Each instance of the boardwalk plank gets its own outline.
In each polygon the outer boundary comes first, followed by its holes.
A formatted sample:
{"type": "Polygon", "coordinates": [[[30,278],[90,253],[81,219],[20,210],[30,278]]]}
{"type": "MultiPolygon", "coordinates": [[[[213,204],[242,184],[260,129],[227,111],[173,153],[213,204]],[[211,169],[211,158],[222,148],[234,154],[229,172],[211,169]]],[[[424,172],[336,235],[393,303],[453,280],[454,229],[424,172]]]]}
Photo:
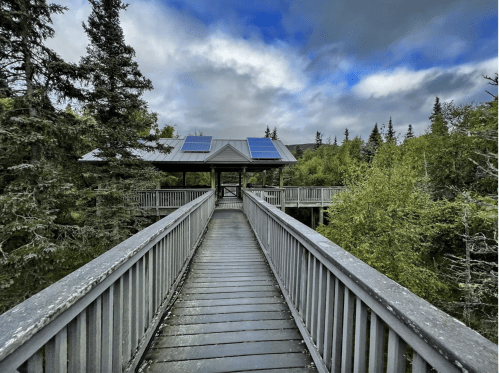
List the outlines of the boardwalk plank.
{"type": "Polygon", "coordinates": [[[203,346],[169,348],[153,349],[150,356],[157,362],[166,361],[174,361],[200,359],[226,357],[233,356],[260,355],[270,353],[274,354],[291,353],[298,353],[303,351],[304,346],[301,340],[292,340],[290,341],[264,341],[228,344],[203,346]]]}
{"type": "Polygon", "coordinates": [[[266,320],[292,319],[291,312],[283,311],[279,312],[260,312],[238,313],[203,315],[172,316],[168,320],[168,325],[194,324],[201,323],[201,324],[208,323],[214,323],[236,321],[266,320]]]}
{"type": "Polygon", "coordinates": [[[149,373],[162,372],[232,372],[237,372],[243,370],[251,370],[275,368],[304,368],[308,366],[312,363],[311,358],[303,353],[287,353],[283,354],[272,354],[228,357],[208,359],[202,359],[183,361],[157,362],[143,370],[149,373]]]}

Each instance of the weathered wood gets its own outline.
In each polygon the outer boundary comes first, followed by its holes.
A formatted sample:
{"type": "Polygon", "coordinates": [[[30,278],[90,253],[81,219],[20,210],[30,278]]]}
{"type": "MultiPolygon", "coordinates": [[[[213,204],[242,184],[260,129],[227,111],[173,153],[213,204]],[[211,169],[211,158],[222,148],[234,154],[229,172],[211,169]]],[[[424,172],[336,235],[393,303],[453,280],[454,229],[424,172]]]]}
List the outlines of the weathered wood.
{"type": "MultiPolygon", "coordinates": [[[[301,342],[301,337],[287,305],[278,289],[278,285],[274,278],[242,212],[234,210],[217,210],[202,245],[193,259],[190,272],[181,292],[170,313],[160,327],[145,360],[152,362],[142,367],[143,372],[166,371],[228,371],[250,369],[301,368],[308,370],[312,361],[301,342]],[[239,254],[241,259],[235,259],[239,254]]],[[[280,270],[283,276],[289,274],[289,266],[283,265],[280,270]]],[[[274,253],[286,261],[285,256],[276,245],[274,253]]]]}

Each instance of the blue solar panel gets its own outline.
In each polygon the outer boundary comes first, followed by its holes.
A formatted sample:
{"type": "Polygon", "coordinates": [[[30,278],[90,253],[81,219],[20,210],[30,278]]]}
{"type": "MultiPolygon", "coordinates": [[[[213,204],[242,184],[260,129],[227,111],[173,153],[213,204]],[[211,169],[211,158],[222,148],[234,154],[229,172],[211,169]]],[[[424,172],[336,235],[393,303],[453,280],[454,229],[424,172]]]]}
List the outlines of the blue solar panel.
{"type": "Polygon", "coordinates": [[[249,148],[251,156],[251,158],[256,159],[281,159],[282,157],[274,145],[270,138],[247,138],[249,148]]]}
{"type": "Polygon", "coordinates": [[[187,136],[181,149],[181,151],[188,152],[209,152],[211,148],[212,136],[187,136]]]}

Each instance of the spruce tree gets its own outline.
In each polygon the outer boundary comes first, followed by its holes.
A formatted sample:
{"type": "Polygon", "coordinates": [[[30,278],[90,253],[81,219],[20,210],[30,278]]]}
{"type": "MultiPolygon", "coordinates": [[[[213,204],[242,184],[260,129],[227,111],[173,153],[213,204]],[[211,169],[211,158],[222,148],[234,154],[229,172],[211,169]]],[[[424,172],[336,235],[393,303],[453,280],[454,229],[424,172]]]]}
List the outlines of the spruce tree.
{"type": "Polygon", "coordinates": [[[366,144],[365,145],[363,151],[365,157],[368,162],[370,162],[374,156],[376,152],[379,147],[383,142],[381,135],[379,132],[377,123],[376,122],[366,144]]]}
{"type": "Polygon", "coordinates": [[[345,137],[344,142],[347,141],[349,141],[349,131],[347,127],[344,132],[345,137]]]}
{"type": "Polygon", "coordinates": [[[271,134],[271,136],[270,136],[272,140],[278,140],[277,132],[277,128],[275,126],[271,134]]]}
{"type": "Polygon", "coordinates": [[[405,137],[406,141],[407,139],[414,138],[413,127],[412,129],[412,124],[409,124],[407,133],[406,133],[405,137]]]}
{"type": "Polygon", "coordinates": [[[390,117],[388,126],[388,130],[386,136],[386,141],[389,142],[396,142],[396,135],[394,129],[393,130],[392,118],[390,117]]]}
{"type": "Polygon", "coordinates": [[[159,135],[156,113],[148,113],[147,103],[142,99],[143,92],[153,89],[151,81],[143,76],[135,59],[135,50],[125,43],[123,32],[120,23],[119,12],[127,7],[121,0],[89,0],[93,8],[87,23],[82,25],[90,40],[86,54],[81,60],[80,65],[86,76],[85,99],[85,109],[97,121],[94,129],[87,136],[97,147],[96,155],[105,162],[99,167],[88,166],[84,174],[86,183],[96,189],[94,210],[89,210],[88,219],[93,219],[92,225],[97,224],[110,233],[115,242],[119,242],[141,225],[143,221],[137,217],[138,208],[132,197],[136,189],[153,188],[161,177],[161,173],[139,158],[138,151],[165,150],[157,142],[159,135]]]}
{"type": "Polygon", "coordinates": [[[439,97],[436,97],[435,103],[433,109],[433,111],[429,118],[432,123],[431,126],[431,133],[439,136],[448,134],[448,127],[446,122],[443,116],[442,108],[439,97]]]}
{"type": "Polygon", "coordinates": [[[337,137],[335,136],[333,144],[334,146],[338,146],[337,139],[337,137]]]}
{"type": "Polygon", "coordinates": [[[271,131],[267,125],[267,128],[266,128],[264,137],[267,138],[271,138],[271,131]]]}
{"type": "Polygon", "coordinates": [[[66,258],[60,253],[66,249],[77,250],[76,237],[81,237],[82,229],[76,222],[72,213],[77,209],[78,187],[74,177],[76,160],[87,150],[81,139],[85,131],[86,122],[67,112],[57,109],[52,103],[51,98],[78,97],[79,93],[71,81],[79,76],[76,66],[66,63],[53,51],[44,44],[46,40],[54,36],[51,15],[64,12],[65,8],[54,4],[49,5],[43,0],[34,1],[12,0],[0,2],[0,213],[0,272],[4,274],[0,280],[0,287],[5,295],[9,293],[14,303],[40,290],[51,282],[46,279],[57,280],[59,268],[67,266],[66,258]],[[57,269],[53,264],[57,256],[57,269]],[[8,285],[2,282],[7,277],[8,285]],[[11,285],[19,290],[13,291],[11,285]]]}
{"type": "Polygon", "coordinates": [[[318,131],[317,130],[315,139],[314,148],[312,149],[316,150],[320,147],[322,146],[322,139],[323,135],[318,131]]]}

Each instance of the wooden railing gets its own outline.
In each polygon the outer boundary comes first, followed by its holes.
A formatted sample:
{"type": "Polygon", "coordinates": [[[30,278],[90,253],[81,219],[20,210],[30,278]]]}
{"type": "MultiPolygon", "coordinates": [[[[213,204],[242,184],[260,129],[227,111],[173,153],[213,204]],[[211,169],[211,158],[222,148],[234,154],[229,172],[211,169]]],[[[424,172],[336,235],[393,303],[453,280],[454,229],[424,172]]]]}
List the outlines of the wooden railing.
{"type": "Polygon", "coordinates": [[[215,192],[212,189],[158,222],[148,227],[89,263],[0,316],[0,372],[44,372],[48,373],[67,372],[130,372],[134,371],[180,280],[210,218],[215,206],[215,192]]]}
{"type": "Polygon", "coordinates": [[[311,207],[322,206],[320,207],[328,206],[332,201],[335,194],[347,188],[341,186],[325,187],[299,187],[291,186],[289,187],[284,187],[285,193],[285,202],[287,207],[311,207]]]}
{"type": "Polygon", "coordinates": [[[194,200],[211,189],[157,189],[155,190],[147,190],[137,191],[136,195],[140,203],[140,207],[148,209],[156,209],[158,216],[161,209],[167,209],[178,208],[194,200]]]}
{"type": "Polygon", "coordinates": [[[282,189],[278,188],[249,188],[246,190],[252,192],[256,195],[274,206],[279,206],[283,210],[283,201],[285,206],[286,207],[324,207],[330,205],[332,202],[335,194],[345,189],[345,187],[338,186],[330,187],[301,187],[289,186],[282,189]]]}
{"type": "Polygon", "coordinates": [[[437,372],[458,372],[497,373],[497,346],[480,335],[367,265],[327,239],[246,190],[243,194],[244,209],[268,260],[320,372],[430,372],[432,367],[437,372]]]}

